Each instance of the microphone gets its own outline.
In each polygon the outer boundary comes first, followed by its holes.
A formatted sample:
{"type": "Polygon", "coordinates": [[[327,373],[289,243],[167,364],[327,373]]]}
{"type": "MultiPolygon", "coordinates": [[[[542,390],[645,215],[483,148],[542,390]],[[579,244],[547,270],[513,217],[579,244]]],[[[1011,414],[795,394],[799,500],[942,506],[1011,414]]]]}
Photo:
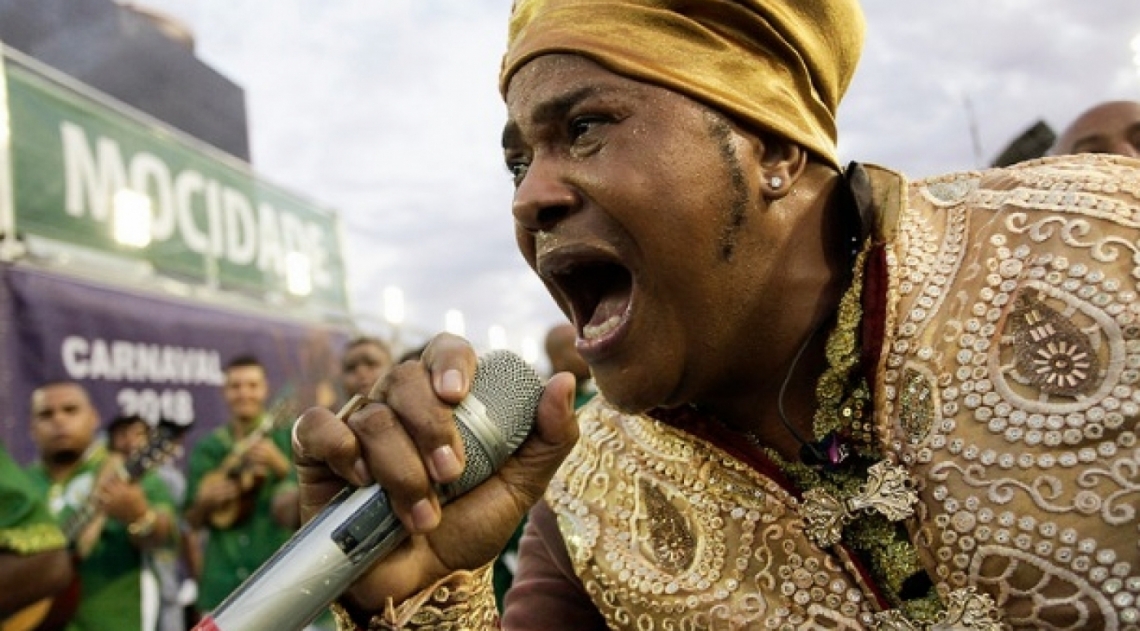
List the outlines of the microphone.
{"type": "MultiPolygon", "coordinates": [[[[371,566],[398,546],[408,535],[394,514],[384,490],[375,484],[365,487],[345,489],[222,602],[214,611],[204,617],[191,631],[300,631],[371,566]]],[[[544,382],[524,360],[509,351],[495,351],[480,357],[468,395],[454,410],[466,457],[466,466],[458,481],[435,487],[443,504],[469,491],[492,475],[526,438],[532,428],[544,382]]],[[[357,408],[351,400],[337,416],[345,417],[357,408]]]]}

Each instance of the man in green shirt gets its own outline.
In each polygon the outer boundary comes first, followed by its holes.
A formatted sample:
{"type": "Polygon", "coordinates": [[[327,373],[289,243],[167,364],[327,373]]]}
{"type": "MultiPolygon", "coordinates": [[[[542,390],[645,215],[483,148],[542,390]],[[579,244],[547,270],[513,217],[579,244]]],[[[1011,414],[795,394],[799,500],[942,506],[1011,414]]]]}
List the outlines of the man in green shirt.
{"type": "Polygon", "coordinates": [[[33,391],[31,435],[39,450],[39,461],[28,468],[28,475],[61,525],[77,557],[82,596],[67,631],[126,631],[143,629],[145,613],[141,584],[144,552],[156,546],[172,544],[176,537],[173,503],[162,481],[155,474],[125,469],[121,457],[110,454],[103,442],[96,439],[101,421],[85,389],[76,382],[52,382],[33,391]]]}
{"type": "Polygon", "coordinates": [[[184,515],[191,528],[208,530],[197,604],[200,612],[212,611],[265,561],[285,543],[299,524],[296,476],[291,464],[290,419],[273,417],[265,411],[269,388],[264,368],[255,357],[245,356],[233,359],[226,367],[223,395],[231,414],[229,421],[200,440],[192,449],[189,461],[188,501],[184,515]]]}

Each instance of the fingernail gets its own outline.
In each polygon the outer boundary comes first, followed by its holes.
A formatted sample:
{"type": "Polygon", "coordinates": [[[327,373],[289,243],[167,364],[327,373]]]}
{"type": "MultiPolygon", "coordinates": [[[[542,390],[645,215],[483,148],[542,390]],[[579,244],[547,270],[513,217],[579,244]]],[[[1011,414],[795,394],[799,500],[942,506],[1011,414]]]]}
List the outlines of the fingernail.
{"type": "Polygon", "coordinates": [[[432,503],[427,499],[422,499],[413,505],[411,511],[413,524],[416,530],[420,532],[425,532],[435,528],[439,521],[439,517],[432,503]]]}
{"type": "Polygon", "coordinates": [[[462,472],[462,467],[453,449],[449,446],[445,445],[436,449],[432,454],[431,461],[432,459],[433,476],[437,482],[448,482],[459,476],[462,472]]]}
{"type": "Polygon", "coordinates": [[[374,481],[367,466],[363,460],[357,460],[354,465],[354,470],[359,480],[360,485],[365,486],[372,484],[374,481]]]}
{"type": "Polygon", "coordinates": [[[441,389],[444,391],[440,394],[452,394],[459,395],[462,391],[463,385],[463,375],[457,370],[451,369],[444,372],[441,379],[441,389]]]}

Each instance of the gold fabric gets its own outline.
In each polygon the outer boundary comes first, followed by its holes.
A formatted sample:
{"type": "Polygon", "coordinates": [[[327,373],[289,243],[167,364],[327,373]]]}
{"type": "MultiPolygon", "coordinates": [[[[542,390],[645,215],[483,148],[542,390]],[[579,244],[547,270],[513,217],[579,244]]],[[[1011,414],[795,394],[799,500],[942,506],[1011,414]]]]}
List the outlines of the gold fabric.
{"type": "Polygon", "coordinates": [[[532,58],[548,53],[576,53],[589,58],[618,74],[669,88],[729,114],[760,131],[771,132],[802,145],[832,165],[837,165],[835,120],[838,105],[853,75],[862,47],[865,21],[855,0],[706,0],[699,2],[680,0],[516,0],[509,26],[509,39],[500,77],[500,88],[504,96],[514,73],[532,58]]]}
{"type": "Polygon", "coordinates": [[[822,548],[805,534],[804,502],[716,446],[647,417],[620,414],[598,398],[580,414],[582,438],[547,492],[578,575],[612,629],[728,629],[733,628],[922,629],[953,620],[952,628],[977,629],[1007,629],[1140,629],[1140,444],[1140,162],[1117,157],[1083,155],[1047,158],[1001,170],[959,174],[903,185],[900,177],[872,168],[882,221],[875,234],[886,245],[888,319],[872,390],[874,431],[884,457],[908,471],[920,502],[905,523],[919,558],[942,600],[940,618],[908,621],[897,608],[885,612],[841,546],[822,548]]]}
{"type": "Polygon", "coordinates": [[[493,565],[489,564],[473,572],[455,572],[396,606],[389,602],[384,612],[371,618],[366,627],[359,627],[345,608],[339,604],[334,603],[331,608],[339,631],[411,631],[420,629],[438,631],[480,631],[498,628],[499,617],[491,579],[493,565]]]}
{"type": "Polygon", "coordinates": [[[1044,159],[1008,169],[951,175],[914,184],[898,223],[888,261],[890,267],[888,335],[875,389],[877,428],[885,449],[913,472],[923,509],[912,525],[915,542],[931,577],[942,588],[970,586],[994,596],[1007,624],[1016,629],[1067,628],[1136,629],[1140,621],[1140,554],[1136,508],[1140,495],[1140,451],[1135,440],[1140,411],[1140,265],[1140,162],[1116,157],[1083,155],[1044,159]]]}
{"type": "Polygon", "coordinates": [[[546,499],[557,515],[570,557],[584,586],[612,629],[726,629],[799,628],[860,629],[872,622],[873,609],[854,574],[845,567],[845,559],[814,546],[803,533],[804,521],[796,512],[797,501],[783,488],[718,448],[648,417],[626,415],[608,407],[600,396],[580,412],[581,440],[548,490],[546,499]]]}

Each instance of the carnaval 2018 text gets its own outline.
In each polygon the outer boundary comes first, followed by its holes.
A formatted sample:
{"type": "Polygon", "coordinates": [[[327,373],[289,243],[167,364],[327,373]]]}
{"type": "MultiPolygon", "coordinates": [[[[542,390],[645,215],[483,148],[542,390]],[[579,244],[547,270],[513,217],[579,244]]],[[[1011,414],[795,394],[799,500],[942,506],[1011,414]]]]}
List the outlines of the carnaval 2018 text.
{"type": "Polygon", "coordinates": [[[256,207],[244,193],[205,176],[196,170],[186,169],[174,174],[164,161],[152,153],[140,150],[125,161],[120,144],[111,138],[97,136],[93,146],[82,126],[65,121],[60,123],[65,174],[65,209],[69,215],[78,218],[89,212],[92,219],[103,223],[111,219],[111,201],[115,192],[125,188],[149,194],[153,205],[151,236],[155,242],[164,242],[176,236],[193,252],[227,261],[238,266],[256,265],[261,271],[284,277],[286,270],[286,254],[296,252],[307,256],[314,286],[324,288],[332,284],[325,245],[325,228],[287,212],[281,212],[262,200],[256,207]]]}
{"type": "Polygon", "coordinates": [[[136,414],[153,422],[162,418],[185,424],[195,420],[194,396],[185,386],[220,386],[224,381],[219,352],[212,349],[149,344],[126,340],[108,340],[71,335],[64,338],[60,345],[61,361],[71,379],[130,383],[116,390],[116,401],[123,414],[136,414]]]}

